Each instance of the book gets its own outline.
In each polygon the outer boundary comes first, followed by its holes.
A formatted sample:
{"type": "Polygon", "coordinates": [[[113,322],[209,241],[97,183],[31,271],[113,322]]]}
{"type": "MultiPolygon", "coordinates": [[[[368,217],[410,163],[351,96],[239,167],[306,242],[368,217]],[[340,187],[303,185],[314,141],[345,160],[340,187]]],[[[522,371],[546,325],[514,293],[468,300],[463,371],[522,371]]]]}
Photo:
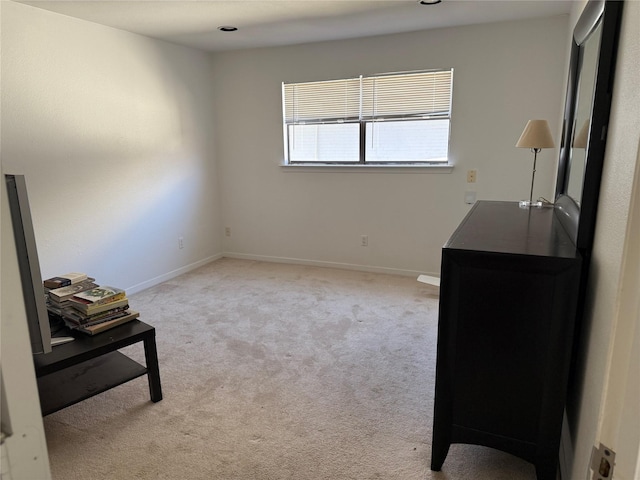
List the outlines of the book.
{"type": "Polygon", "coordinates": [[[71,307],[88,316],[107,311],[108,310],[123,306],[128,304],[128,299],[126,296],[119,299],[113,300],[106,303],[94,304],[88,303],[84,300],[73,297],[68,300],[68,305],[71,307]]]}
{"type": "Polygon", "coordinates": [[[115,299],[119,299],[125,296],[125,291],[116,287],[104,286],[100,286],[81,292],[73,297],[82,299],[92,304],[106,303],[110,300],[115,299]]]}
{"type": "Polygon", "coordinates": [[[130,315],[130,311],[128,307],[115,312],[111,312],[106,315],[100,315],[89,317],[85,323],[81,323],[78,327],[87,327],[110,321],[116,320],[126,316],[130,315]]]}
{"type": "Polygon", "coordinates": [[[124,290],[118,288],[107,286],[99,286],[94,288],[80,292],[74,295],[71,299],[77,300],[86,305],[97,305],[111,302],[123,298],[127,295],[124,290]]]}
{"type": "Polygon", "coordinates": [[[49,311],[60,317],[69,325],[86,325],[116,318],[122,316],[122,312],[126,311],[130,307],[126,301],[124,305],[101,312],[90,315],[87,315],[73,308],[63,308],[61,309],[49,308],[49,311]]]}
{"type": "Polygon", "coordinates": [[[94,335],[131,321],[139,317],[139,312],[132,311],[128,310],[128,314],[119,318],[107,321],[102,322],[88,326],[81,326],[74,328],[77,330],[90,335],[94,335]]]}
{"type": "Polygon", "coordinates": [[[77,293],[86,290],[99,286],[93,281],[96,279],[89,278],[86,280],[78,283],[55,289],[49,290],[48,292],[49,298],[55,302],[60,303],[70,298],[77,293]]]}
{"type": "Polygon", "coordinates": [[[75,272],[71,272],[66,274],[50,278],[43,281],[44,288],[55,289],[60,288],[81,282],[88,278],[87,274],[75,272]]]}

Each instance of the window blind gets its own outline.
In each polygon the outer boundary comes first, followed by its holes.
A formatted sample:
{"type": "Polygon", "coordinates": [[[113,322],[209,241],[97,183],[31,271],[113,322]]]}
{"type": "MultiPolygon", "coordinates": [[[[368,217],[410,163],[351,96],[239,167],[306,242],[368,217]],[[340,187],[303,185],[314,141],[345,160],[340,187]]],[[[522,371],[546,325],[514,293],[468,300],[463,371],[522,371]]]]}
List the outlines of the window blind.
{"type": "Polygon", "coordinates": [[[365,77],[362,82],[362,118],[367,119],[374,119],[408,117],[450,117],[452,70],[365,77]]]}
{"type": "Polygon", "coordinates": [[[404,118],[435,117],[446,118],[450,117],[452,81],[452,70],[438,70],[373,76],[339,80],[283,84],[285,123],[332,122],[363,120],[379,120],[387,118],[404,118]]]}
{"type": "Polygon", "coordinates": [[[332,81],[324,81],[290,84],[283,84],[285,119],[286,123],[297,123],[309,121],[319,121],[356,120],[360,119],[360,78],[354,78],[332,81]]]}

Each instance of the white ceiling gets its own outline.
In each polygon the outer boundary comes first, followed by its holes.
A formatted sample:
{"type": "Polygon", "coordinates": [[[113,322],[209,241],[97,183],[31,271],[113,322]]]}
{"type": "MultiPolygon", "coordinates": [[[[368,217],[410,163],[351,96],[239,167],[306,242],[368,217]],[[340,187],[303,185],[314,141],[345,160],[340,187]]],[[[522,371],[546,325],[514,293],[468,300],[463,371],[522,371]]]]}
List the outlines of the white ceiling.
{"type": "Polygon", "coordinates": [[[571,1],[549,0],[445,0],[435,5],[420,5],[417,0],[180,0],[35,0],[15,0],[26,4],[104,25],[188,46],[211,51],[218,51],[343,39],[413,31],[435,28],[566,14],[570,11],[571,1]],[[220,32],[216,28],[227,25],[235,26],[239,31],[228,33],[220,32]]]}

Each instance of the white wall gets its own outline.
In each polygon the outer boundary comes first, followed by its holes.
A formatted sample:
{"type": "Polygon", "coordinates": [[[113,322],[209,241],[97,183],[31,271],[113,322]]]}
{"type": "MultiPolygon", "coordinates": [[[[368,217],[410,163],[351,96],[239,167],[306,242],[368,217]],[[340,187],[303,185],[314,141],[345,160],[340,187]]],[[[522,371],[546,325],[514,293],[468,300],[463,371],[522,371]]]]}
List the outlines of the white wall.
{"type": "Polygon", "coordinates": [[[43,275],[47,277],[82,270],[102,283],[121,287],[133,292],[213,258],[222,252],[218,179],[213,151],[213,101],[211,97],[210,57],[204,53],[4,0],[2,7],[2,171],[26,174],[43,275]],[[184,237],[184,249],[178,249],[178,237],[184,237]]]}
{"type": "MultiPolygon", "coordinates": [[[[528,119],[547,118],[558,140],[565,85],[568,16],[445,29],[370,38],[214,54],[213,80],[215,97],[217,152],[222,179],[223,223],[231,228],[232,235],[224,239],[225,254],[278,260],[292,259],[331,265],[364,266],[401,273],[439,273],[441,247],[470,208],[464,202],[464,190],[476,190],[478,199],[517,200],[529,197],[533,155],[527,150],[514,147],[528,119]],[[453,173],[431,173],[374,171],[301,171],[279,167],[283,159],[281,107],[281,81],[293,82],[348,77],[361,74],[449,67],[455,68],[450,158],[455,165],[453,173]],[[466,170],[478,169],[478,183],[466,184],[466,170]],[[360,247],[360,235],[369,235],[369,247],[360,247]]],[[[543,151],[539,156],[535,194],[553,198],[557,149],[543,151]]]]}
{"type": "MultiPolygon", "coordinates": [[[[582,379],[576,426],[573,433],[575,452],[571,479],[578,480],[587,478],[592,446],[596,446],[601,442],[618,453],[614,478],[620,480],[637,480],[638,470],[640,411],[637,394],[639,373],[637,360],[640,356],[637,337],[640,326],[638,303],[640,282],[637,262],[640,257],[640,246],[638,242],[640,173],[640,115],[640,63],[640,2],[625,2],[615,78],[610,124],[601,187],[584,331],[579,369],[582,379]],[[635,190],[635,206],[630,205],[635,190]]],[[[577,13],[582,12],[584,1],[574,7],[577,13]]]]}

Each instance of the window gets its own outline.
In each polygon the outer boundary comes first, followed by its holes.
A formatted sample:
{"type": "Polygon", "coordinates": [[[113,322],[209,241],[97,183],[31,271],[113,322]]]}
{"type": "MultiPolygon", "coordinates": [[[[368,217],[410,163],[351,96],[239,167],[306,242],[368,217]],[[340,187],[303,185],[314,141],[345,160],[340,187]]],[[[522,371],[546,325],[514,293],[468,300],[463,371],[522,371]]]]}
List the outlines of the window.
{"type": "Polygon", "coordinates": [[[345,164],[349,165],[368,164],[447,164],[450,124],[453,69],[389,74],[338,80],[283,84],[284,136],[286,164],[345,164]]]}

